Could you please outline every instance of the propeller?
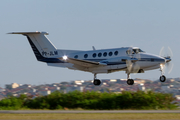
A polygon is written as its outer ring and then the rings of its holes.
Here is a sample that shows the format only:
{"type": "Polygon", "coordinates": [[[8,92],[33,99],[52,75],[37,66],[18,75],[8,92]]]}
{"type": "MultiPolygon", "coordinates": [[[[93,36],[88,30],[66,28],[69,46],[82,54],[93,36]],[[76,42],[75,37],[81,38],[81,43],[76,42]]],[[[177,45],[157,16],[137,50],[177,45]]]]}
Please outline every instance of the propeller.
{"type": "Polygon", "coordinates": [[[164,46],[163,46],[160,51],[159,55],[163,57],[171,57],[169,58],[173,57],[173,53],[170,47],[168,46],[165,50],[164,46]]]}
{"type": "Polygon", "coordinates": [[[165,49],[164,45],[161,49],[159,54],[160,56],[165,58],[166,60],[165,59],[165,64],[162,64],[160,65],[161,69],[163,72],[165,71],[169,72],[167,73],[170,74],[173,68],[173,66],[174,66],[172,62],[170,62],[173,56],[173,53],[170,47],[169,46],[165,49]]]}
{"type": "Polygon", "coordinates": [[[140,66],[135,62],[133,62],[141,59],[141,57],[139,53],[136,54],[135,52],[139,52],[140,51],[135,51],[134,52],[133,47],[129,47],[129,50],[128,48],[127,53],[130,58],[131,59],[126,60],[126,64],[128,72],[131,73],[138,73],[140,68],[140,66]]]}

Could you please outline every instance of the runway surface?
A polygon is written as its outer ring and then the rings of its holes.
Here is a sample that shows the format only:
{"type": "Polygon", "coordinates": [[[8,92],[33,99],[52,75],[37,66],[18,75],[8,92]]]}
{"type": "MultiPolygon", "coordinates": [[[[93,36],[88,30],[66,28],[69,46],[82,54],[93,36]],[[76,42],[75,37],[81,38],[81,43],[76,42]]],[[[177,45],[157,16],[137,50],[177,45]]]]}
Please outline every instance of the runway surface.
{"type": "Polygon", "coordinates": [[[180,113],[180,110],[0,110],[0,113],[8,113],[21,114],[25,114],[40,113],[180,113]]]}

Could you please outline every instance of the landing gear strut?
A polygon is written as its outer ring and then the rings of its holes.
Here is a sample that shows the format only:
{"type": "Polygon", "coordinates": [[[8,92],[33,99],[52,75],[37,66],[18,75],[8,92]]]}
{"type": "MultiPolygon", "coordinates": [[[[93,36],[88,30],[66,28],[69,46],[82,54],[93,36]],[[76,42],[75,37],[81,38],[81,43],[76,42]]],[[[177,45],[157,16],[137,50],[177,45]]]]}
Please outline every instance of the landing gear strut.
{"type": "Polygon", "coordinates": [[[133,85],[134,84],[134,80],[132,79],[130,79],[130,73],[128,73],[127,76],[127,84],[129,85],[133,85]]]}
{"type": "Polygon", "coordinates": [[[97,76],[96,72],[94,75],[94,79],[93,84],[97,86],[101,84],[101,81],[98,79],[96,79],[96,74],[97,76]]]}
{"type": "Polygon", "coordinates": [[[159,79],[161,82],[165,82],[166,80],[166,78],[163,74],[165,73],[163,71],[164,65],[161,64],[160,67],[161,75],[159,79]]]}

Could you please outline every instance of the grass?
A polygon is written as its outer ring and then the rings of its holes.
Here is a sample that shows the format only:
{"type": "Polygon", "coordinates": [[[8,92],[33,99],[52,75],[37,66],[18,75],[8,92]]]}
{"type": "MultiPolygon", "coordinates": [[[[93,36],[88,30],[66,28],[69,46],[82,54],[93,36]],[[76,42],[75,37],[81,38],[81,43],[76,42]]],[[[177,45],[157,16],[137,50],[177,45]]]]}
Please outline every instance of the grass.
{"type": "Polygon", "coordinates": [[[76,113],[78,114],[64,113],[65,114],[59,113],[61,114],[56,113],[42,114],[43,113],[35,114],[18,114],[0,113],[0,119],[7,120],[13,120],[11,119],[20,120],[33,120],[31,119],[38,120],[113,120],[111,119],[115,120],[119,119],[126,120],[151,120],[180,120],[180,114],[178,113],[76,113]]]}

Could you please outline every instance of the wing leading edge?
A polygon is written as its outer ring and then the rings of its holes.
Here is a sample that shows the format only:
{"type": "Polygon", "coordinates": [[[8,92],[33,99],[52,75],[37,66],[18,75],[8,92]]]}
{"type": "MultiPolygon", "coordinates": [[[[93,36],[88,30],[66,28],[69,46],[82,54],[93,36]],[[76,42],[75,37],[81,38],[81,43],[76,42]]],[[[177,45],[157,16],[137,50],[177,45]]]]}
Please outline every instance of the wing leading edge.
{"type": "Polygon", "coordinates": [[[67,59],[63,59],[63,58],[64,57],[60,58],[59,59],[69,63],[73,63],[72,64],[81,66],[86,67],[94,67],[101,66],[105,66],[108,64],[96,62],[93,61],[83,60],[73,58],[69,58],[69,56],[67,59]]]}

